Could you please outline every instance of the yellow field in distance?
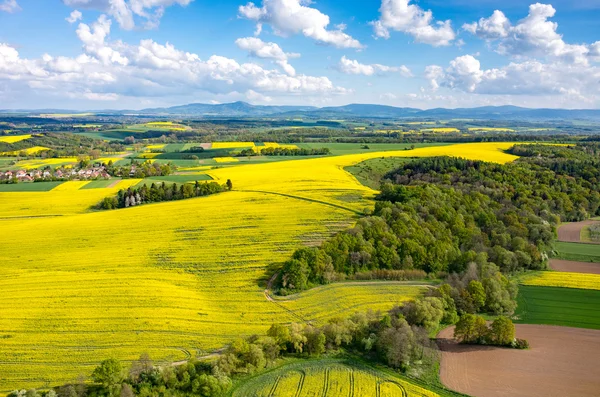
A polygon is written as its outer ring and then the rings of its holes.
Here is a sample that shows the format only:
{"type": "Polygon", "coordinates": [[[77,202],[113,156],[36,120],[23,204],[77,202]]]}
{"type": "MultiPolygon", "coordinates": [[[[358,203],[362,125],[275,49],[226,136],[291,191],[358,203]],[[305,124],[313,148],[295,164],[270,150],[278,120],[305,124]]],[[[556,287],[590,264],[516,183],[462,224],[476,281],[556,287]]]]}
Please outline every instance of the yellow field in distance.
{"type": "Polygon", "coordinates": [[[515,132],[515,130],[510,128],[502,128],[482,127],[471,127],[473,128],[468,128],[469,131],[474,132],[478,131],[485,132],[515,132]]]}
{"type": "Polygon", "coordinates": [[[245,148],[254,148],[254,142],[213,142],[211,146],[212,149],[224,149],[245,148]]]}
{"type": "Polygon", "coordinates": [[[32,135],[14,135],[10,136],[0,136],[0,142],[8,143],[10,144],[26,140],[32,137],[32,135]]]}
{"type": "Polygon", "coordinates": [[[281,144],[273,142],[264,142],[264,146],[256,146],[257,151],[258,150],[262,150],[264,148],[273,148],[292,149],[298,149],[298,146],[293,144],[281,144]]]}
{"type": "Polygon", "coordinates": [[[460,130],[456,128],[446,127],[441,127],[437,128],[432,128],[422,129],[420,130],[421,132],[446,133],[460,132],[460,130]]]}
{"type": "Polygon", "coordinates": [[[88,184],[91,181],[69,181],[63,183],[51,190],[54,192],[65,192],[74,191],[78,190],[88,184]]]}
{"type": "Polygon", "coordinates": [[[216,157],[212,159],[218,163],[226,163],[239,162],[239,159],[234,157],[216,157]]]}
{"type": "Polygon", "coordinates": [[[9,156],[17,156],[24,152],[28,155],[30,155],[38,153],[44,151],[50,150],[49,148],[41,146],[35,146],[33,147],[32,147],[15,151],[3,152],[2,155],[9,156]]]}
{"type": "Polygon", "coordinates": [[[520,282],[525,285],[572,288],[596,290],[600,290],[600,275],[594,274],[573,273],[565,272],[559,272],[545,271],[526,276],[521,278],[520,282]]]}

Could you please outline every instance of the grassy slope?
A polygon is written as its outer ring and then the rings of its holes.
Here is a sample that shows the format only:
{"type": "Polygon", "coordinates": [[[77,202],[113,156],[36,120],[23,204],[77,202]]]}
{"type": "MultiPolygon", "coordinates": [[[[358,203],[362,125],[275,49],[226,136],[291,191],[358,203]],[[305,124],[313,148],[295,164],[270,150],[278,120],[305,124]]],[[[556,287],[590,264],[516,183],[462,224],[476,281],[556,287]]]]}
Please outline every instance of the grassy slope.
{"type": "Polygon", "coordinates": [[[354,175],[360,183],[373,189],[379,189],[383,176],[387,173],[399,167],[403,164],[411,160],[404,158],[378,158],[365,161],[350,167],[344,169],[354,175]]]}
{"type": "Polygon", "coordinates": [[[585,328],[600,329],[600,291],[552,287],[520,286],[518,301],[519,305],[515,316],[519,317],[518,323],[559,325],[565,326],[585,328]]]}

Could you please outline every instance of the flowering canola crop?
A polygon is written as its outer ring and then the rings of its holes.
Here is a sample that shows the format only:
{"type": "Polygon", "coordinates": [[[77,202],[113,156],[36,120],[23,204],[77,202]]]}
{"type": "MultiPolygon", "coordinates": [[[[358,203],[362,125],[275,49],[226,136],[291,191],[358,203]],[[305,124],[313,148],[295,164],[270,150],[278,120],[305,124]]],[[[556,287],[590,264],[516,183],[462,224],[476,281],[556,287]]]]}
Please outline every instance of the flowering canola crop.
{"type": "Polygon", "coordinates": [[[0,142],[12,144],[13,143],[19,142],[25,140],[26,140],[32,137],[32,135],[14,135],[10,136],[0,136],[0,142]]]}
{"type": "Polygon", "coordinates": [[[600,290],[600,275],[596,274],[575,273],[563,272],[556,272],[546,271],[544,272],[539,272],[522,278],[521,283],[525,285],[539,286],[558,287],[572,288],[596,290],[600,290]]]}
{"type": "Polygon", "coordinates": [[[317,361],[311,361],[287,365],[265,374],[251,379],[236,389],[233,393],[234,397],[250,396],[263,397],[277,397],[298,396],[302,397],[317,396],[340,397],[354,396],[359,397],[384,396],[389,397],[438,397],[438,394],[422,388],[403,379],[365,367],[355,366],[331,360],[326,359],[317,361]]]}
{"type": "Polygon", "coordinates": [[[294,249],[304,244],[313,245],[352,224],[363,209],[372,207],[374,191],[360,184],[342,168],[373,157],[451,155],[505,163],[515,158],[500,151],[512,144],[484,143],[425,148],[407,151],[373,153],[234,166],[209,172],[221,184],[231,178],[234,191],[206,197],[147,205],[112,211],[90,212],[89,208],[104,198],[140,180],[125,180],[110,188],[77,190],[73,184],[48,192],[0,192],[0,219],[3,233],[11,239],[0,251],[0,371],[0,391],[59,384],[89,373],[103,359],[113,357],[128,361],[147,351],[156,362],[180,360],[217,349],[237,337],[265,332],[273,322],[287,323],[307,319],[320,323],[334,316],[348,315],[368,307],[385,308],[423,292],[425,287],[406,286],[401,283],[365,283],[326,286],[276,302],[268,301],[259,283],[269,266],[287,259],[294,249]]]}

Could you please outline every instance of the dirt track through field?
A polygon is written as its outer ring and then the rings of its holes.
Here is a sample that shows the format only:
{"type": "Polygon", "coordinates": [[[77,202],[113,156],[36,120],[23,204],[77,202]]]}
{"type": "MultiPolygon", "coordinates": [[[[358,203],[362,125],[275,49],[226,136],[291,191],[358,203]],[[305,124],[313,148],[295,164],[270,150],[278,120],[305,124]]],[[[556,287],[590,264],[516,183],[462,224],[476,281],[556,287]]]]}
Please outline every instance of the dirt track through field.
{"type": "Polygon", "coordinates": [[[582,262],[570,261],[566,260],[554,259],[549,260],[549,267],[553,270],[561,272],[583,273],[592,274],[600,274],[600,263],[582,262]]]}
{"type": "Polygon", "coordinates": [[[564,242],[581,242],[581,232],[584,227],[595,223],[599,223],[598,221],[589,220],[585,221],[569,223],[562,224],[558,229],[558,240],[564,242]]]}
{"type": "Polygon", "coordinates": [[[480,346],[459,345],[452,338],[454,328],[447,328],[438,335],[442,352],[440,376],[442,383],[450,389],[477,397],[523,396],[532,397],[564,396],[595,397],[600,395],[600,366],[597,361],[600,356],[600,330],[595,330],[539,325],[516,325],[518,338],[527,339],[532,347],[528,350],[521,350],[480,346]]]}

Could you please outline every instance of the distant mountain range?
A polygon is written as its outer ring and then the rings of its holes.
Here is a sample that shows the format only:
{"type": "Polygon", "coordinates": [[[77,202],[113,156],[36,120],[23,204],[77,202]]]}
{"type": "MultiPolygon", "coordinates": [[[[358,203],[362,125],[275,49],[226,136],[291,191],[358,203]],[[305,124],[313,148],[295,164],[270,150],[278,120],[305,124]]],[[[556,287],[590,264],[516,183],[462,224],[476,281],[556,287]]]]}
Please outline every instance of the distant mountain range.
{"type": "MultiPolygon", "coordinates": [[[[402,108],[390,106],[369,104],[352,104],[334,107],[292,106],[270,106],[254,105],[244,102],[234,102],[223,104],[205,104],[197,103],[165,108],[152,108],[140,110],[106,110],[84,112],[108,115],[143,115],[197,117],[267,117],[292,118],[333,119],[369,118],[394,119],[408,118],[429,119],[445,119],[460,118],[510,120],[590,120],[600,121],[600,109],[579,110],[557,109],[533,109],[514,106],[488,106],[484,107],[451,109],[441,108],[423,110],[415,108],[402,108]]],[[[0,113],[55,114],[59,113],[68,114],[84,113],[70,110],[44,109],[46,110],[0,110],[0,113]]]]}

